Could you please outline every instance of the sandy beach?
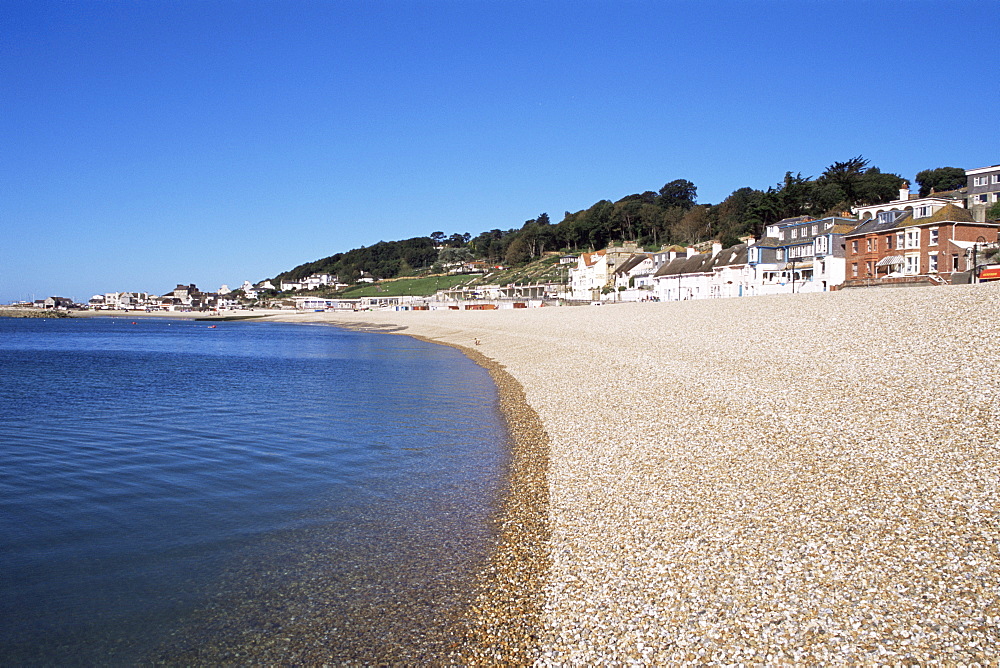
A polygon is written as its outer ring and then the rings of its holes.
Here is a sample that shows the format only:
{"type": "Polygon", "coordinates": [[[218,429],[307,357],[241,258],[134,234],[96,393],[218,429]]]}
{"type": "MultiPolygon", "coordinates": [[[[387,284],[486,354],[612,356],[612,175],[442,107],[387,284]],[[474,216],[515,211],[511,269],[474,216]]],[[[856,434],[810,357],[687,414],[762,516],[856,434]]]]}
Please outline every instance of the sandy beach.
{"type": "MultiPolygon", "coordinates": [[[[994,663],[1000,643],[1000,319],[1000,284],[917,289],[865,290],[780,297],[519,310],[292,314],[281,319],[383,328],[472,349],[497,365],[522,387],[527,411],[536,413],[542,432],[535,472],[546,488],[520,512],[542,511],[547,521],[528,530],[539,547],[522,555],[539,569],[523,590],[484,601],[485,615],[529,616],[530,629],[520,640],[505,637],[502,618],[484,623],[497,637],[481,637],[481,662],[505,660],[543,665],[717,663],[775,664],[994,663]],[[519,608],[502,596],[520,597],[519,608]]],[[[509,553],[496,568],[516,568],[509,553]]]]}

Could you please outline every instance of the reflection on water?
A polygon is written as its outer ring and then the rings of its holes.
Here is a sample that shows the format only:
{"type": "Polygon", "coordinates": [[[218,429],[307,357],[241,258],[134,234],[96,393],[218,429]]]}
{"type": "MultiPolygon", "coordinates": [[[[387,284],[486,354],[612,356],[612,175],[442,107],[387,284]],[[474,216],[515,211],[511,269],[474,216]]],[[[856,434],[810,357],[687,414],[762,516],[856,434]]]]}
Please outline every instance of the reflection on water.
{"type": "Polygon", "coordinates": [[[468,599],[470,580],[489,550],[489,522],[504,464],[505,437],[490,376],[452,349],[397,336],[267,323],[225,323],[212,330],[197,322],[150,320],[0,320],[0,661],[6,664],[129,663],[156,658],[179,662],[249,659],[318,661],[352,657],[387,658],[440,653],[449,641],[442,629],[468,599]]]}

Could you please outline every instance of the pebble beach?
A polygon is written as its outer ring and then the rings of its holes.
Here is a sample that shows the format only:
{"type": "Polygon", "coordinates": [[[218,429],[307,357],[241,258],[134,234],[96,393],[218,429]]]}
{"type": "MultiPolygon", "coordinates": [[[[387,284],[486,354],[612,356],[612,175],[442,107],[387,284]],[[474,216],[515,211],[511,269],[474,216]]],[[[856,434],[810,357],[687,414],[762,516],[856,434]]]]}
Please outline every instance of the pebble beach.
{"type": "Polygon", "coordinates": [[[524,398],[509,410],[509,420],[526,419],[525,447],[504,517],[506,549],[495,561],[476,612],[480,626],[459,662],[565,665],[771,664],[996,665],[1000,650],[1000,284],[909,289],[875,289],[757,298],[514,310],[300,314],[282,318],[395,331],[473,350],[524,398]]]}

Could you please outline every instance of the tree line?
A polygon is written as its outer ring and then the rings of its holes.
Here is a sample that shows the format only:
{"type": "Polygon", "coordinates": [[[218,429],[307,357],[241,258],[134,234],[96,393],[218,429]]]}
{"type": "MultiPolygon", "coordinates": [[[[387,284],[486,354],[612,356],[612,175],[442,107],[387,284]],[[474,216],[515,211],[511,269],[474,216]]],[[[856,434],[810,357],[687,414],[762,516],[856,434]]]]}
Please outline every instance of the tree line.
{"type": "MultiPolygon", "coordinates": [[[[336,273],[344,282],[355,282],[363,270],[379,278],[406,276],[431,268],[443,257],[451,259],[479,258],[495,264],[517,265],[531,261],[550,251],[597,250],[616,242],[629,241],[653,250],[668,244],[690,244],[716,238],[725,246],[735,245],[744,236],[762,237],[765,226],[787,217],[848,215],[852,206],[883,203],[896,199],[904,180],[900,175],[881,171],[861,155],[831,165],[816,178],[788,171],[780,182],[764,190],[745,187],[735,190],[719,204],[698,204],[696,184],[683,178],[670,181],[658,190],[632,194],[615,201],[601,200],[581,211],[565,213],[561,222],[553,224],[545,212],[516,228],[488,230],[477,235],[435,232],[428,236],[399,241],[381,242],[299,266],[275,278],[297,280],[316,272],[336,273]]],[[[960,188],[967,182],[964,169],[949,167],[922,170],[915,176],[921,196],[960,188]]]]}

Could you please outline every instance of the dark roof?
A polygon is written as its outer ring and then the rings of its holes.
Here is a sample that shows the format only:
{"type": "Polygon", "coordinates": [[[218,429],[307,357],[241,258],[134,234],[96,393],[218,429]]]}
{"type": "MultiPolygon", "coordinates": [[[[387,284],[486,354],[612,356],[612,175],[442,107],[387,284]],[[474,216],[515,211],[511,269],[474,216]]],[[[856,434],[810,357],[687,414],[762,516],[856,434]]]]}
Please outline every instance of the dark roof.
{"type": "Polygon", "coordinates": [[[620,265],[615,271],[616,274],[624,274],[643,262],[645,260],[650,256],[646,254],[639,254],[637,255],[633,255],[620,265]]]}
{"type": "Polygon", "coordinates": [[[759,247],[774,248],[785,246],[784,242],[780,241],[776,238],[772,237],[766,237],[757,241],[755,245],[759,247]]]}
{"type": "Polygon", "coordinates": [[[882,222],[878,216],[864,221],[860,224],[851,232],[846,233],[844,237],[849,237],[877,233],[904,226],[912,220],[912,212],[909,210],[897,210],[898,215],[890,222],[882,222]]]}
{"type": "Polygon", "coordinates": [[[814,220],[811,216],[803,215],[804,216],[793,217],[782,219],[775,224],[781,226],[787,225],[791,225],[799,223],[806,222],[814,220]]]}
{"type": "Polygon", "coordinates": [[[729,248],[723,249],[714,259],[712,266],[714,268],[746,264],[748,257],[747,244],[739,244],[729,248]]]}
{"type": "Polygon", "coordinates": [[[710,269],[714,255],[711,253],[702,253],[689,258],[685,262],[678,274],[687,274],[700,273],[710,269]]]}
{"type": "Polygon", "coordinates": [[[683,273],[681,270],[687,262],[688,258],[679,256],[665,263],[655,272],[654,276],[676,275],[677,274],[683,273]]]}

